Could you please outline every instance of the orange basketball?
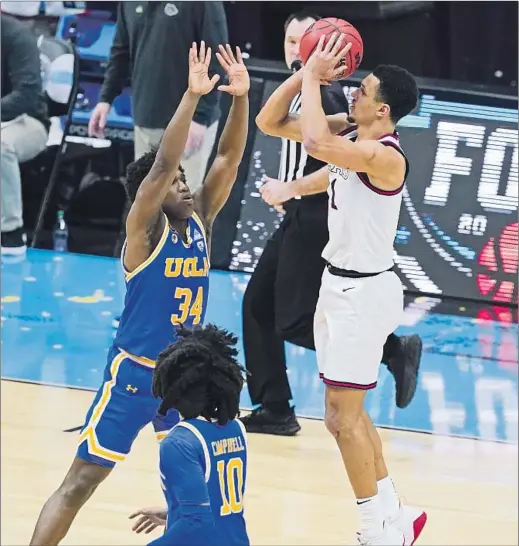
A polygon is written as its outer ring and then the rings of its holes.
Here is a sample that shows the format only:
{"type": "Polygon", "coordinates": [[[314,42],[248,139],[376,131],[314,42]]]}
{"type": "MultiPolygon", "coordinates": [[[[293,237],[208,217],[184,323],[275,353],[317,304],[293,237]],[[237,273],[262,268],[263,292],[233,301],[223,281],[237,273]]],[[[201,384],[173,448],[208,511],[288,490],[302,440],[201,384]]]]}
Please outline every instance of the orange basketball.
{"type": "Polygon", "coordinates": [[[324,18],[317,21],[309,27],[301,39],[300,50],[301,59],[304,65],[315,49],[320,38],[324,34],[327,38],[325,44],[334,32],[339,32],[345,35],[345,44],[351,42],[352,46],[346,55],[345,62],[347,68],[345,72],[339,79],[344,79],[350,76],[354,73],[361,63],[363,58],[363,41],[357,29],[350,23],[344,20],[336,18],[324,18]]]}

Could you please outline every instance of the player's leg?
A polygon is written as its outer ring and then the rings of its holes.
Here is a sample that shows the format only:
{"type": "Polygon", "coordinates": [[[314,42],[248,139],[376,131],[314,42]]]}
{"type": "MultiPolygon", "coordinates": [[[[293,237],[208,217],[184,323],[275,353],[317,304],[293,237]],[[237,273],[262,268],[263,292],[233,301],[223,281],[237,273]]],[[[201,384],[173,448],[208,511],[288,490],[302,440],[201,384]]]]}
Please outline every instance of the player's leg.
{"type": "Polygon", "coordinates": [[[63,482],[44,505],[37,522],[30,545],[51,546],[56,545],[63,539],[79,511],[91,496],[98,486],[109,474],[117,462],[122,462],[126,457],[138,433],[155,415],[157,404],[151,393],[152,371],[134,363],[117,349],[112,348],[109,354],[109,363],[105,370],[103,382],[95,397],[86,417],[85,424],[80,434],[78,450],[75,458],[63,482]]]}
{"type": "Polygon", "coordinates": [[[369,436],[363,417],[363,404],[366,391],[360,388],[350,388],[343,386],[333,386],[326,384],[325,411],[325,425],[335,439],[339,448],[347,474],[357,501],[362,538],[369,544],[383,544],[387,546],[403,546],[403,535],[384,525],[384,516],[377,488],[374,447],[369,436]]]}
{"type": "MultiPolygon", "coordinates": [[[[361,512],[361,527],[365,534],[371,533],[375,536],[382,534],[383,518],[378,501],[373,445],[363,421],[363,404],[365,392],[361,387],[369,388],[370,384],[358,385],[359,389],[349,388],[354,384],[338,381],[342,377],[334,372],[336,356],[333,335],[338,325],[333,323],[334,314],[328,315],[326,310],[334,300],[334,292],[330,285],[330,274],[325,272],[323,282],[314,320],[314,333],[319,374],[326,384],[325,399],[325,425],[337,442],[351,484],[357,499],[360,499],[361,505],[368,504],[361,512]]],[[[353,326],[351,322],[347,331],[352,332],[353,326]]]]}
{"type": "MultiPolygon", "coordinates": [[[[377,484],[377,489],[379,490],[379,484],[390,477],[384,460],[382,442],[378,433],[365,409],[362,409],[362,419],[366,428],[367,433],[373,447],[375,472],[377,484]]],[[[384,500],[381,499],[384,517],[395,516],[399,508],[398,497],[393,487],[393,496],[388,496],[386,505],[384,505],[384,500]]]]}
{"type": "Polygon", "coordinates": [[[39,517],[29,545],[48,546],[57,545],[66,535],[79,510],[91,496],[102,481],[108,476],[112,469],[88,462],[76,457],[59,488],[47,501],[43,507],[39,517]]]}
{"type": "Polygon", "coordinates": [[[377,488],[383,515],[386,521],[395,526],[404,534],[406,546],[414,543],[421,533],[427,521],[427,514],[422,510],[408,506],[400,502],[395,486],[390,476],[384,459],[381,439],[367,412],[363,410],[363,418],[365,426],[373,446],[374,452],[375,471],[377,483],[377,488]]]}
{"type": "MultiPolygon", "coordinates": [[[[366,392],[376,386],[383,344],[389,328],[388,313],[398,313],[397,294],[392,298],[392,291],[402,295],[398,279],[381,279],[377,277],[366,279],[350,279],[333,276],[326,270],[324,274],[319,303],[325,315],[329,331],[328,343],[325,348],[325,365],[322,370],[323,380],[326,386],[325,411],[325,424],[337,443],[357,501],[362,539],[368,544],[380,544],[402,546],[403,534],[393,527],[386,525],[377,487],[377,470],[375,464],[375,448],[364,420],[364,401],[366,392]]],[[[316,345],[318,352],[324,349],[316,345]]]]}

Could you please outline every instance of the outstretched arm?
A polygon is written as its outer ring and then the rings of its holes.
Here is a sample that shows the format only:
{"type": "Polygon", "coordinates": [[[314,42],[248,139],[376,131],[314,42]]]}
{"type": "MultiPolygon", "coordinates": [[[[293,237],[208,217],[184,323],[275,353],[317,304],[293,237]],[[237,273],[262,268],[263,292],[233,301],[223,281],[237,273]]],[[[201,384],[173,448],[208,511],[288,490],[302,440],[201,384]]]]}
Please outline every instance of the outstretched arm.
{"type": "MultiPolygon", "coordinates": [[[[301,90],[303,71],[302,69],[291,76],[276,89],[269,98],[256,118],[256,123],[259,129],[267,135],[285,138],[297,142],[303,142],[300,124],[300,115],[289,113],[290,105],[292,101],[301,90]]],[[[347,119],[347,113],[343,113],[327,116],[326,118],[330,131],[335,134],[341,132],[349,126],[347,119]]]]}
{"type": "Polygon", "coordinates": [[[228,198],[236,178],[239,166],[242,160],[248,134],[249,108],[248,92],[250,85],[248,72],[243,62],[240,49],[236,47],[236,57],[229,46],[224,47],[220,45],[217,57],[229,78],[229,84],[219,86],[219,90],[227,92],[233,95],[232,105],[222,134],[219,143],[216,156],[202,186],[195,195],[196,206],[207,230],[209,230],[215,217],[224,205],[228,198]]]}
{"type": "Polygon", "coordinates": [[[126,260],[130,266],[136,267],[148,258],[150,250],[146,251],[148,234],[157,224],[162,209],[162,205],[177,173],[185,146],[191,121],[200,98],[211,91],[219,78],[216,74],[211,80],[208,76],[208,68],[211,56],[210,47],[206,51],[204,42],[201,42],[199,53],[196,44],[192,46],[189,56],[190,71],[188,88],[184,95],[180,104],[164,133],[154,162],[148,174],[140,185],[128,215],[126,224],[127,240],[126,260]]]}

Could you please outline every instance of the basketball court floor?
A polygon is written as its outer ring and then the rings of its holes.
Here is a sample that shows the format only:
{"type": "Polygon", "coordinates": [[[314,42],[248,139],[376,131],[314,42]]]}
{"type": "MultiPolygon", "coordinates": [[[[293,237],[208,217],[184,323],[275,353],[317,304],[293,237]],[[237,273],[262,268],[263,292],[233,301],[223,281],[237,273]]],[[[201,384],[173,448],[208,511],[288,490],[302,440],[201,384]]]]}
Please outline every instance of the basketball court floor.
{"type": "MultiPolygon", "coordinates": [[[[471,313],[460,303],[451,313],[439,312],[439,300],[419,298],[408,299],[404,323],[397,333],[419,333],[425,341],[419,387],[413,403],[404,411],[394,407],[394,384],[384,367],[376,390],[368,395],[368,408],[384,439],[388,465],[404,501],[426,508],[430,519],[417,545],[518,545],[517,324],[509,320],[508,312],[489,308],[471,313]]],[[[33,250],[22,261],[2,259],[1,505],[1,545],[27,545],[43,502],[59,484],[74,455],[78,430],[100,380],[113,334],[111,322],[121,309],[125,287],[117,260],[33,250]]],[[[290,439],[250,434],[250,465],[246,499],[246,514],[252,545],[327,545],[354,544],[357,520],[353,499],[339,455],[321,420],[323,389],[317,377],[314,353],[288,345],[290,379],[299,416],[304,416],[301,435],[290,439]]],[[[131,454],[100,487],[75,522],[63,545],[146,545],[154,535],[133,535],[128,515],[136,508],[164,504],[157,474],[158,449],[152,429],[146,428],[138,439],[131,454]]],[[[240,303],[248,277],[237,273],[213,272],[207,319],[240,334],[240,303]]],[[[251,406],[245,390],[242,401],[244,409],[251,406]]]]}

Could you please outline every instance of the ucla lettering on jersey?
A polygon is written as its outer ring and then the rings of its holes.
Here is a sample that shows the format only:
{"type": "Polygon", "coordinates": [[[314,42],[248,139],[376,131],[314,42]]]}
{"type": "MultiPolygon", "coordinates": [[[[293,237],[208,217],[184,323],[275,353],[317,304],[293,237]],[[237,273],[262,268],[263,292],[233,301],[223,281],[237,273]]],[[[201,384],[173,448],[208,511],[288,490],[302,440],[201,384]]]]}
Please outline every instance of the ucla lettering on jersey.
{"type": "Polygon", "coordinates": [[[118,347],[129,353],[137,363],[153,367],[159,353],[175,340],[175,326],[181,324],[189,327],[203,323],[207,304],[209,281],[209,260],[204,227],[198,216],[194,214],[188,221],[187,234],[187,242],[170,226],[167,220],[159,243],[147,260],[133,271],[129,272],[124,269],[125,242],[121,257],[127,288],[124,307],[114,343],[118,347]]]}

